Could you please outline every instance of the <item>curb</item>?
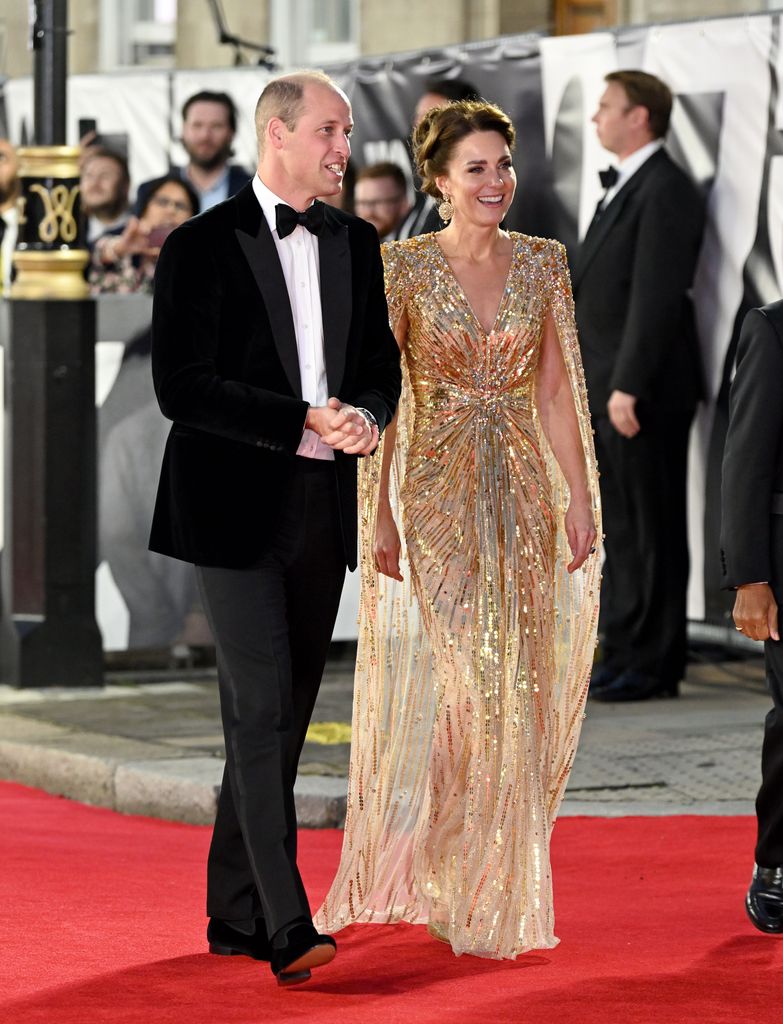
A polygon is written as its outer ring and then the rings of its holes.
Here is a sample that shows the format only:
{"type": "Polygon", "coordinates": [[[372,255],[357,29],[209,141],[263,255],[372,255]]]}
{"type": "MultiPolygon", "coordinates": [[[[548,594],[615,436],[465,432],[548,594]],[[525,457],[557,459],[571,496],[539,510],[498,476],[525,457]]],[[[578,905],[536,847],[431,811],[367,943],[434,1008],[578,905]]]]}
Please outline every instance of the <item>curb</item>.
{"type": "MultiPolygon", "coordinates": [[[[188,758],[148,761],[122,761],[73,752],[55,748],[5,740],[0,742],[0,778],[38,788],[48,793],[126,814],[139,815],[198,825],[213,825],[224,763],[214,758],[188,758]]],[[[294,789],[299,826],[303,828],[342,828],[345,819],[347,779],[316,776],[300,776],[294,789]]]]}

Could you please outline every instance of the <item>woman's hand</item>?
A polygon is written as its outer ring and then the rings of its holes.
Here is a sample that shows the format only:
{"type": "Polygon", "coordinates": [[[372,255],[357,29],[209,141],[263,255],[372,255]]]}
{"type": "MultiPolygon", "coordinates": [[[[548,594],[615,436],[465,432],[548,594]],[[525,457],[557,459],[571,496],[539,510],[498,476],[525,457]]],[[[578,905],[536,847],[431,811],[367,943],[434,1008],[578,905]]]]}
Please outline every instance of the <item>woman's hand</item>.
{"type": "Polygon", "coordinates": [[[573,556],[572,560],[567,566],[567,572],[572,573],[584,563],[588,556],[595,553],[596,529],[589,497],[585,496],[577,498],[572,497],[565,518],[566,533],[570,549],[573,556]]]}
{"type": "Polygon", "coordinates": [[[101,263],[110,264],[116,263],[128,256],[138,255],[156,259],[161,249],[150,244],[149,237],[151,226],[135,217],[131,217],[121,235],[107,235],[97,240],[95,248],[101,263]]]}
{"type": "Polygon", "coordinates": [[[375,566],[378,572],[401,582],[403,578],[400,572],[400,563],[401,544],[398,530],[390,510],[381,509],[378,514],[376,526],[375,541],[373,550],[375,566]]]}

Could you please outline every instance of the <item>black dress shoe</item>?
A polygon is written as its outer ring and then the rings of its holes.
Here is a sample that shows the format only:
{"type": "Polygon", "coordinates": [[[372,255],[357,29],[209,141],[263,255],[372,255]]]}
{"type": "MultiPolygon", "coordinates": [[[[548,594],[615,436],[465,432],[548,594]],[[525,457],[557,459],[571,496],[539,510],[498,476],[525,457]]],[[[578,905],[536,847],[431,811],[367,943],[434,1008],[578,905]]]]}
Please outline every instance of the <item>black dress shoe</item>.
{"type": "Polygon", "coordinates": [[[615,680],[622,672],[621,668],[607,664],[602,664],[595,668],[591,675],[588,692],[589,696],[594,696],[599,690],[603,689],[612,684],[615,680]]]}
{"type": "Polygon", "coordinates": [[[256,918],[256,930],[253,935],[249,935],[232,927],[230,923],[217,918],[211,918],[207,928],[207,936],[210,953],[223,956],[244,955],[256,960],[271,961],[272,957],[272,948],[271,943],[267,936],[263,919],[256,918]]]}
{"type": "Polygon", "coordinates": [[[783,867],[765,868],[755,865],[752,880],[746,896],[746,909],[749,917],[757,929],[766,933],[776,934],[783,933],[783,867]]]}
{"type": "Polygon", "coordinates": [[[318,933],[312,924],[303,922],[292,927],[288,932],[284,946],[272,949],[271,968],[280,986],[295,985],[310,979],[312,968],[325,965],[334,959],[336,951],[336,942],[331,936],[318,933]]]}
{"type": "Polygon", "coordinates": [[[678,683],[665,682],[653,676],[646,675],[629,669],[622,672],[612,683],[592,694],[595,700],[601,702],[625,702],[646,700],[658,697],[678,697],[678,683]]]}

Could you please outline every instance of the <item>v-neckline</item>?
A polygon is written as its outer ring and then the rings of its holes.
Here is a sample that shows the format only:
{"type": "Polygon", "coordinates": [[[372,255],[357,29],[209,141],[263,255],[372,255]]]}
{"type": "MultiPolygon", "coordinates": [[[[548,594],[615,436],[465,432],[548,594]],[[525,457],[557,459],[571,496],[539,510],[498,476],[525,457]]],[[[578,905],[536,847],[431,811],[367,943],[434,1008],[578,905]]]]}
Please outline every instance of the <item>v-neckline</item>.
{"type": "Polygon", "coordinates": [[[436,249],[450,276],[462,298],[467,309],[475,323],[485,338],[489,338],[494,332],[498,324],[505,302],[514,265],[516,253],[516,239],[511,235],[512,248],[510,261],[503,288],[493,322],[489,331],[487,331],[471,305],[464,288],[453,269],[449,260],[437,239],[437,232],[431,232],[432,242],[436,249]]]}

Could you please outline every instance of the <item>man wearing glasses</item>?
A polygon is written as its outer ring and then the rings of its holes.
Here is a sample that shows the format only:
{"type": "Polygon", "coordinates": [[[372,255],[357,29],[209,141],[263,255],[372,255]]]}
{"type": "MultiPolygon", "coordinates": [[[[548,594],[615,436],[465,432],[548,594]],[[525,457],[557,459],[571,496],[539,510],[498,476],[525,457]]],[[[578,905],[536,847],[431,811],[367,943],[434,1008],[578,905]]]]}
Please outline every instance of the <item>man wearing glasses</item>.
{"type": "Polygon", "coordinates": [[[365,167],[358,172],[354,196],[354,206],[356,215],[372,224],[376,228],[381,242],[397,239],[399,229],[411,208],[411,204],[408,197],[408,185],[404,172],[397,164],[390,162],[381,162],[365,167]]]}

